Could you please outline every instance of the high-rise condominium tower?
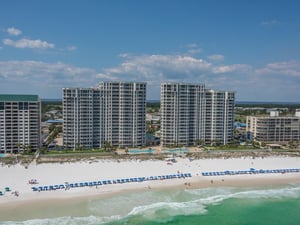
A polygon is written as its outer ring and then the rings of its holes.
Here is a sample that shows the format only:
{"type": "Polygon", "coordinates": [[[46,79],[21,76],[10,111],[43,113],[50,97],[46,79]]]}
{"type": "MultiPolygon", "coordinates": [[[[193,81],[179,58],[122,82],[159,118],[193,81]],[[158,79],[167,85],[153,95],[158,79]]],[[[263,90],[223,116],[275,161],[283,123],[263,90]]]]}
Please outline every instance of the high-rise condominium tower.
{"type": "Polygon", "coordinates": [[[90,148],[95,147],[101,147],[100,132],[100,91],[96,89],[90,88],[63,88],[63,117],[64,121],[63,128],[63,142],[65,147],[74,149],[84,147],[90,148]]]}
{"type": "Polygon", "coordinates": [[[40,146],[40,131],[41,109],[41,103],[39,97],[36,95],[11,95],[1,94],[0,97],[0,153],[15,153],[27,151],[36,151],[40,146]]]}
{"type": "Polygon", "coordinates": [[[220,91],[207,90],[203,84],[170,83],[161,83],[161,144],[164,146],[185,146],[194,145],[201,142],[205,143],[214,144],[219,143],[224,144],[233,139],[234,95],[234,92],[220,91]]]}
{"type": "Polygon", "coordinates": [[[104,140],[109,142],[114,146],[125,147],[144,146],[146,142],[146,83],[128,82],[101,82],[99,85],[100,92],[102,93],[102,97],[100,105],[101,106],[102,124],[102,131],[101,135],[104,140]]]}
{"type": "Polygon", "coordinates": [[[235,92],[225,91],[216,91],[211,89],[209,90],[205,90],[205,93],[203,101],[203,112],[202,110],[203,115],[201,123],[202,125],[202,134],[200,140],[204,140],[205,143],[214,144],[227,144],[234,139],[234,114],[235,96],[235,92]]]}
{"type": "Polygon", "coordinates": [[[102,82],[95,88],[63,88],[63,104],[64,126],[64,144],[66,148],[76,148],[83,147],[90,148],[103,147],[106,142],[113,146],[122,147],[132,147],[145,145],[145,139],[146,125],[145,121],[146,111],[146,83],[126,82],[102,82]]]}

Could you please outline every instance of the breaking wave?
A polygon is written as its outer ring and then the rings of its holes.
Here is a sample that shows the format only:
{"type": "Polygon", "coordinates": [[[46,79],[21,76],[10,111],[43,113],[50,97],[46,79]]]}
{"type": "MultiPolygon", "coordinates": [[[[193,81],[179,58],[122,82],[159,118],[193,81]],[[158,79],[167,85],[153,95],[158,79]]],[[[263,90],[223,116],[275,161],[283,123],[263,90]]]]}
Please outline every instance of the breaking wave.
{"type": "Polygon", "coordinates": [[[210,205],[222,204],[223,201],[234,198],[239,199],[271,199],[286,198],[291,199],[296,198],[300,198],[300,185],[295,184],[278,187],[258,188],[254,189],[248,188],[236,188],[226,187],[197,189],[158,191],[147,191],[143,192],[122,194],[104,199],[91,200],[86,204],[88,215],[80,217],[71,217],[71,216],[52,218],[40,219],[34,219],[23,221],[10,221],[0,222],[0,224],[7,225],[52,225],[56,224],[67,225],[99,224],[112,223],[115,221],[125,220],[138,217],[146,220],[150,220],[154,218],[159,219],[166,219],[179,215],[195,215],[206,214],[210,205]]]}

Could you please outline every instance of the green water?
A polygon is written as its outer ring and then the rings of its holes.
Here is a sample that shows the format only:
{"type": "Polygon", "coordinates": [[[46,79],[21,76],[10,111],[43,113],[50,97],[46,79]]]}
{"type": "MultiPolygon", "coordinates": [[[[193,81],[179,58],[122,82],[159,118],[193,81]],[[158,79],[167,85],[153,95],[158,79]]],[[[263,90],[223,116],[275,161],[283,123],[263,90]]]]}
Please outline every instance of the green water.
{"type": "MultiPolygon", "coordinates": [[[[300,219],[299,211],[300,207],[300,199],[286,200],[267,200],[263,201],[259,200],[251,201],[233,199],[224,201],[222,204],[207,207],[208,213],[197,215],[182,215],[174,216],[162,219],[157,218],[145,219],[142,215],[129,217],[118,221],[106,223],[110,225],[133,224],[138,224],[151,225],[162,224],[185,225],[192,225],[196,224],[205,225],[300,225],[300,219]]],[[[162,209],[161,213],[164,213],[162,209]]]]}
{"type": "Polygon", "coordinates": [[[177,190],[151,191],[121,194],[103,199],[99,199],[87,200],[70,204],[56,206],[40,207],[33,209],[30,213],[30,207],[26,207],[27,209],[26,215],[20,216],[21,209],[13,209],[10,213],[15,216],[15,219],[5,219],[5,216],[0,214],[0,224],[18,224],[31,225],[35,224],[44,225],[60,224],[67,225],[99,224],[112,225],[134,224],[153,225],[159,224],[190,225],[194,224],[207,225],[300,225],[300,184],[291,184],[289,185],[272,187],[272,186],[261,188],[211,188],[188,190],[177,190]]]}

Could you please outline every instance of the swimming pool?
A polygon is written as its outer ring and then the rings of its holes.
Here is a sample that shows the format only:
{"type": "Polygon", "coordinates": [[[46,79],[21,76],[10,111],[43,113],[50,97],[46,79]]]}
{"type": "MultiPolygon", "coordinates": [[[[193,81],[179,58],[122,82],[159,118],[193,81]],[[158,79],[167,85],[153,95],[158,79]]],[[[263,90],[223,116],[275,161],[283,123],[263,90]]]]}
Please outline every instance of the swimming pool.
{"type": "Polygon", "coordinates": [[[185,153],[189,152],[188,149],[182,148],[178,148],[180,149],[163,149],[162,152],[165,153],[185,153]]]}
{"type": "Polygon", "coordinates": [[[6,154],[4,154],[0,153],[0,158],[6,157],[6,154]]]}
{"type": "Polygon", "coordinates": [[[129,153],[132,154],[152,154],[154,150],[150,149],[143,150],[133,149],[132,150],[128,150],[129,153]]]}

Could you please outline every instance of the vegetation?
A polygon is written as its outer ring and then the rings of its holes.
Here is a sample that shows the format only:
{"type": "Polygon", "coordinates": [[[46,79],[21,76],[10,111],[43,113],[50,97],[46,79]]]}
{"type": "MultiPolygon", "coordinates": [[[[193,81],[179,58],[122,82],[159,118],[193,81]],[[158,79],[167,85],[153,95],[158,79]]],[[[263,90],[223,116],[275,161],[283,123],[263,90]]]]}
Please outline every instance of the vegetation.
{"type": "Polygon", "coordinates": [[[292,115],[296,114],[295,113],[296,109],[300,108],[300,103],[263,103],[258,102],[254,103],[241,103],[237,102],[235,106],[235,121],[237,122],[246,123],[246,117],[249,116],[264,116],[269,115],[269,111],[270,109],[274,109],[279,111],[281,116],[292,115]]]}
{"type": "Polygon", "coordinates": [[[247,151],[247,150],[251,149],[255,150],[253,149],[260,149],[260,147],[256,145],[251,144],[249,145],[234,145],[229,144],[225,145],[222,145],[209,147],[210,150],[243,150],[247,151]]]}
{"type": "MultiPolygon", "coordinates": [[[[279,110],[281,115],[292,115],[295,113],[295,109],[300,108],[300,103],[262,103],[258,102],[250,103],[236,102],[235,121],[237,122],[246,123],[246,116],[253,115],[257,116],[260,115],[269,115],[268,110],[273,108],[279,110]]],[[[251,142],[246,145],[240,146],[238,141],[246,141],[240,137],[245,134],[237,130],[235,133],[235,140],[231,143],[225,146],[221,145],[220,141],[216,140],[211,144],[207,145],[211,149],[218,150],[237,149],[235,150],[248,149],[258,149],[261,147],[265,147],[266,143],[251,142]]],[[[49,155],[52,154],[77,154],[84,153],[115,154],[115,148],[108,142],[106,142],[102,149],[86,149],[82,146],[76,146],[75,150],[66,150],[54,151],[48,152],[48,149],[44,147],[40,149],[40,153],[49,155]]],[[[56,119],[57,114],[52,115],[52,114],[48,112],[56,111],[62,115],[62,101],[42,101],[42,113],[43,121],[50,119],[56,119]]],[[[62,127],[55,125],[49,125],[49,136],[46,145],[48,146],[62,131],[62,127]]],[[[147,112],[150,113],[159,112],[160,106],[160,101],[153,101],[151,102],[147,102],[146,106],[147,108],[147,112]]],[[[154,134],[160,129],[160,124],[152,122],[147,122],[147,133],[154,134]]],[[[287,146],[288,149],[295,149],[299,147],[299,143],[294,142],[290,142],[287,146]]],[[[206,146],[203,140],[195,140],[195,146],[206,146]]],[[[25,154],[32,154],[30,150],[30,146],[26,146],[25,154]]],[[[173,145],[168,146],[172,148],[181,146],[173,144],[173,145]]]]}
{"type": "Polygon", "coordinates": [[[293,110],[300,108],[300,103],[283,103],[285,102],[280,103],[279,101],[279,103],[273,102],[275,103],[269,102],[236,102],[236,107],[251,108],[259,107],[264,108],[284,108],[295,109],[293,110]]]}
{"type": "Polygon", "coordinates": [[[51,110],[61,110],[62,108],[62,101],[54,100],[52,101],[42,101],[41,105],[42,107],[42,113],[44,113],[51,110]]]}
{"type": "Polygon", "coordinates": [[[57,125],[51,124],[49,127],[49,134],[47,139],[46,146],[48,146],[57,138],[59,134],[63,132],[62,127],[61,125],[57,125]]]}
{"type": "Polygon", "coordinates": [[[152,101],[154,102],[147,102],[146,106],[147,110],[147,113],[150,113],[159,112],[160,108],[160,102],[156,102],[152,101]]]}
{"type": "Polygon", "coordinates": [[[42,101],[41,105],[42,121],[46,121],[50,119],[57,119],[57,117],[62,117],[59,115],[62,115],[62,101],[58,101],[54,100],[56,101],[42,101]],[[49,114],[50,111],[57,111],[57,112],[53,114],[49,114]]]}

